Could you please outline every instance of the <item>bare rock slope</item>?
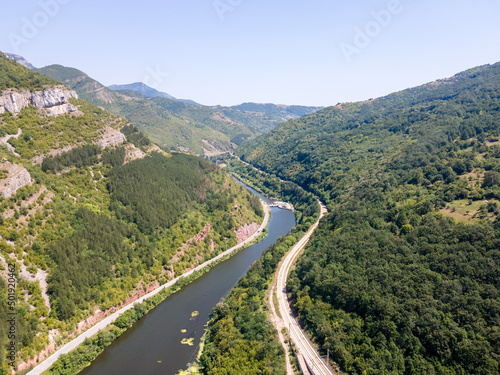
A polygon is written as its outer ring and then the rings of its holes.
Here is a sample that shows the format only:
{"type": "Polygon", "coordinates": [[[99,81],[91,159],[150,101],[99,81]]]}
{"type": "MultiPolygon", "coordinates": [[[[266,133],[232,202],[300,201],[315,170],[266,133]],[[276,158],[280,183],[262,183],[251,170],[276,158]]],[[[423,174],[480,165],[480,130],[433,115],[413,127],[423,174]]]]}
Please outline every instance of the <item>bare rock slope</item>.
{"type": "Polygon", "coordinates": [[[76,107],[69,103],[69,98],[78,98],[78,97],[75,91],[68,89],[63,86],[33,92],[26,90],[17,90],[11,89],[3,92],[0,96],[0,114],[7,112],[10,112],[16,115],[24,108],[30,105],[32,105],[39,109],[43,110],[48,114],[52,116],[57,116],[63,114],[72,113],[77,111],[76,107]]]}

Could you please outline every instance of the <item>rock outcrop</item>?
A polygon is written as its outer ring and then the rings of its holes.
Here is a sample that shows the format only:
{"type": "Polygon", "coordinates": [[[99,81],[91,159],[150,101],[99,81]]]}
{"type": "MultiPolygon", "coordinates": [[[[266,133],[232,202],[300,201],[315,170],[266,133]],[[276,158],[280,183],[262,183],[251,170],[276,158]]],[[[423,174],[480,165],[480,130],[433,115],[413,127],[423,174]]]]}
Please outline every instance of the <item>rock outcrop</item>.
{"type": "Polygon", "coordinates": [[[0,180],[0,194],[6,198],[10,198],[20,188],[31,183],[31,177],[28,171],[23,167],[9,162],[4,160],[3,162],[0,162],[0,171],[6,171],[6,176],[0,180]]]}
{"type": "Polygon", "coordinates": [[[0,95],[0,114],[6,112],[10,112],[16,115],[24,108],[30,105],[32,105],[39,109],[43,110],[48,114],[52,116],[56,116],[69,113],[77,112],[77,108],[69,103],[68,99],[73,98],[78,98],[77,93],[62,86],[40,91],[31,92],[27,90],[15,90],[13,89],[5,91],[0,95]]]}
{"type": "Polygon", "coordinates": [[[244,241],[256,232],[259,228],[259,224],[252,222],[252,223],[242,226],[235,232],[237,237],[237,242],[238,244],[244,241]]]}
{"type": "Polygon", "coordinates": [[[144,158],[147,154],[140,149],[134,146],[133,144],[130,144],[126,146],[125,164],[126,163],[133,160],[140,159],[144,158]]]}
{"type": "Polygon", "coordinates": [[[105,132],[95,143],[100,147],[104,149],[108,146],[116,146],[121,144],[125,142],[126,138],[125,135],[118,130],[107,127],[105,132]]]}

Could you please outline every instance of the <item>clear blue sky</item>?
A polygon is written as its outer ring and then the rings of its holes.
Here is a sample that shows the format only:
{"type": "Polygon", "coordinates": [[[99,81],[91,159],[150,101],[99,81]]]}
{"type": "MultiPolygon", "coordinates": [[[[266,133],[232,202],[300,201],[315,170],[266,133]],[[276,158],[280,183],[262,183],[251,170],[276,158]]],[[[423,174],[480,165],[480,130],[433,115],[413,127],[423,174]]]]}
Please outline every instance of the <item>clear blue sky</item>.
{"type": "Polygon", "coordinates": [[[106,85],[142,81],[179,98],[189,98],[204,104],[232,105],[247,101],[328,106],[339,102],[365,100],[449,76],[474,66],[500,61],[500,0],[370,0],[265,0],[25,0],[2,2],[2,21],[0,25],[0,51],[16,52],[38,67],[56,63],[77,68],[106,85]]]}

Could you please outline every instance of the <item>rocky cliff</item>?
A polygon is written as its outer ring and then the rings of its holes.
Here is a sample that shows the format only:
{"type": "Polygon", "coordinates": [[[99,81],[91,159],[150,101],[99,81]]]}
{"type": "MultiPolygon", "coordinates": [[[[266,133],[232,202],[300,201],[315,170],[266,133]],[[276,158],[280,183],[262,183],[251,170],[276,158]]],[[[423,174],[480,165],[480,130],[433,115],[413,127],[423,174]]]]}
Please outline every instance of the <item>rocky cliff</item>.
{"type": "Polygon", "coordinates": [[[0,194],[6,198],[10,198],[20,188],[30,183],[31,183],[31,177],[28,171],[23,167],[19,165],[13,164],[5,160],[0,163],[0,171],[2,171],[3,178],[0,179],[0,194]]]}
{"type": "Polygon", "coordinates": [[[72,113],[77,111],[76,107],[69,103],[68,99],[73,98],[78,98],[77,93],[62,86],[39,91],[31,92],[27,90],[13,90],[13,89],[5,91],[0,95],[0,114],[6,112],[10,112],[16,115],[24,108],[30,105],[32,105],[39,109],[43,110],[48,114],[52,116],[57,116],[63,114],[72,113]]]}
{"type": "Polygon", "coordinates": [[[125,142],[126,138],[124,134],[119,131],[119,130],[108,127],[107,127],[104,132],[96,143],[98,146],[104,149],[108,146],[116,146],[125,142]]]}

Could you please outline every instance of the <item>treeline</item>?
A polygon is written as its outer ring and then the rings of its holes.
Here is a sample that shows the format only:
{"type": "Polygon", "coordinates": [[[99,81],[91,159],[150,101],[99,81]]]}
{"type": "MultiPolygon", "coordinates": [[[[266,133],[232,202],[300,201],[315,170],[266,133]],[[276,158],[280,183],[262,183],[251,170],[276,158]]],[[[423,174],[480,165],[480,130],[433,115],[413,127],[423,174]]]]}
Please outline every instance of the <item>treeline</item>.
{"type": "Polygon", "coordinates": [[[42,163],[42,169],[44,172],[51,171],[55,173],[59,172],[64,169],[70,167],[75,167],[79,168],[85,166],[89,166],[97,163],[99,153],[101,152],[101,148],[96,145],[84,145],[58,155],[45,157],[42,163]]]}
{"type": "Polygon", "coordinates": [[[101,160],[103,163],[112,167],[119,166],[123,164],[125,160],[125,154],[126,152],[124,147],[109,148],[103,152],[99,146],[93,145],[85,145],[73,149],[55,156],[48,156],[44,158],[41,166],[43,171],[56,173],[61,171],[66,168],[73,167],[79,168],[96,164],[101,160]],[[102,151],[102,154],[100,158],[99,157],[102,151]]]}
{"type": "Polygon", "coordinates": [[[112,167],[120,166],[124,164],[126,151],[124,147],[118,147],[114,148],[111,148],[104,151],[101,157],[101,159],[104,165],[108,165],[112,167]]]}
{"type": "Polygon", "coordinates": [[[133,125],[127,125],[121,129],[121,131],[126,137],[127,141],[131,143],[135,146],[139,148],[143,148],[150,145],[151,143],[150,139],[146,136],[133,125]]]}
{"type": "Polygon", "coordinates": [[[339,105],[279,126],[269,135],[248,143],[236,151],[244,159],[281,178],[294,181],[317,194],[327,202],[331,211],[313,237],[289,282],[298,314],[321,348],[330,350],[331,356],[345,372],[352,374],[498,374],[500,370],[500,272],[499,174],[500,170],[500,64],[470,70],[447,80],[394,94],[368,102],[339,105]]]}

